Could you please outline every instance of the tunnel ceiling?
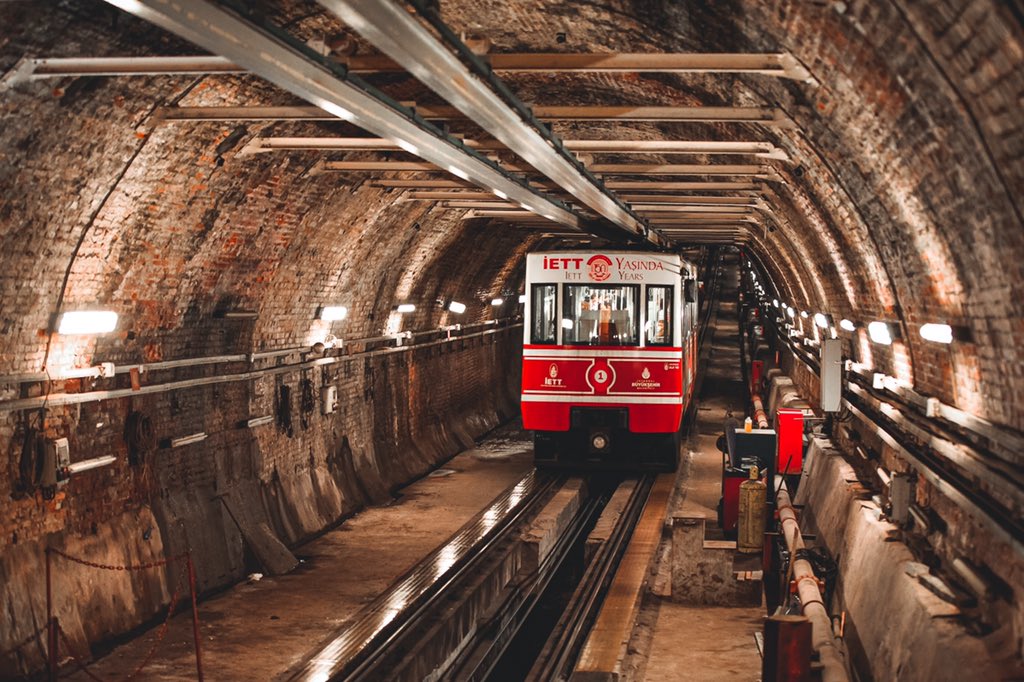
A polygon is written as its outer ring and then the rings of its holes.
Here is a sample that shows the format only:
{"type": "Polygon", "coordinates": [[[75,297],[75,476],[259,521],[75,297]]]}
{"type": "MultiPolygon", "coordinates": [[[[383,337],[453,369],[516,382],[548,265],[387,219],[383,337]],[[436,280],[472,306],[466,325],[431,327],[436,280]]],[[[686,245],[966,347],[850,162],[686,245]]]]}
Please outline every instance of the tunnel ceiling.
{"type": "MultiPolygon", "coordinates": [[[[1020,2],[789,2],[785,1],[485,2],[443,0],[438,15],[457,35],[489,53],[786,53],[808,72],[806,79],[740,74],[496,72],[509,89],[537,112],[555,106],[765,107],[792,125],[721,122],[555,120],[550,128],[571,147],[571,141],[739,141],[771,144],[782,156],[586,152],[586,164],[708,164],[685,175],[603,175],[605,182],[753,182],[754,190],[676,189],[657,192],[682,197],[730,197],[751,207],[747,224],[722,237],[714,224],[699,225],[714,234],[668,239],[670,248],[706,241],[740,244],[769,280],[772,295],[796,308],[857,321],[890,320],[901,334],[891,346],[872,344],[863,328],[848,337],[853,358],[997,424],[1024,429],[1024,369],[1019,340],[1024,331],[1024,226],[1021,219],[1024,77],[1020,2]],[[923,341],[917,330],[932,321],[960,328],[958,341],[949,346],[923,341]],[[718,174],[722,165],[765,165],[768,178],[718,174]]],[[[418,162],[406,151],[259,150],[268,138],[370,138],[368,132],[344,121],[172,121],[163,114],[168,108],[306,105],[294,94],[247,73],[18,79],[25,58],[207,54],[191,43],[99,1],[1,4],[2,50],[0,230],[3,346],[0,363],[5,374],[110,361],[149,361],[308,344],[324,331],[315,314],[322,305],[343,304],[351,311],[342,334],[351,338],[493,317],[491,298],[515,296],[521,290],[523,256],[530,248],[604,242],[525,215],[502,219],[390,186],[383,180],[444,180],[465,184],[443,171],[337,170],[331,162],[418,162]],[[84,340],[47,334],[57,312],[87,307],[115,308],[123,317],[116,334],[84,340]],[[230,323],[215,316],[225,310],[252,310],[257,317],[230,323]],[[463,321],[443,308],[453,298],[470,304],[463,321]],[[403,301],[417,304],[417,313],[399,319],[392,308],[403,301]]],[[[254,16],[340,61],[379,53],[319,3],[260,3],[254,16]]],[[[396,101],[415,101],[423,110],[448,104],[409,74],[365,74],[366,81],[396,101]]],[[[440,125],[450,134],[485,145],[492,138],[471,121],[455,118],[440,125]]],[[[507,167],[524,163],[508,152],[486,151],[507,167]]],[[[598,217],[577,202],[577,214],[598,217]]],[[[624,197],[644,190],[614,189],[624,197]]]]}

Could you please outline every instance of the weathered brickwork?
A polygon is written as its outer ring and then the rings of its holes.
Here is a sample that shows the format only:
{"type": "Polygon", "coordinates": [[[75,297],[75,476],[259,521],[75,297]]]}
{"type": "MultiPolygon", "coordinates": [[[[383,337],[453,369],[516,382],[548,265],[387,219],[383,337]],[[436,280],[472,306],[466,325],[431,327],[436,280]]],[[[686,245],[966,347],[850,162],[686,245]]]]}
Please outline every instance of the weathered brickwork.
{"type": "MultiPolygon", "coordinates": [[[[751,235],[750,248],[783,299],[795,308],[859,321],[895,321],[902,336],[889,348],[869,342],[863,329],[849,338],[848,352],[856,360],[913,383],[916,389],[1009,428],[1024,429],[1024,202],[1022,30],[1015,5],[994,0],[850,1],[757,0],[572,3],[444,0],[441,15],[458,32],[491,40],[493,51],[790,52],[811,70],[817,85],[752,76],[636,74],[508,76],[507,81],[527,103],[778,106],[797,124],[795,129],[726,124],[556,123],[555,131],[567,138],[761,140],[774,142],[791,156],[764,192],[769,230],[751,235]],[[935,320],[967,327],[971,339],[944,348],[919,339],[918,328],[935,320]]],[[[342,123],[169,123],[152,115],[160,105],[289,105],[294,99],[250,75],[124,78],[69,78],[20,84],[0,95],[0,375],[113,363],[153,362],[304,347],[333,335],[350,340],[513,315],[526,251],[541,242],[532,232],[477,220],[369,183],[369,174],[324,172],[323,159],[381,159],[382,154],[243,153],[256,135],[351,135],[356,131],[342,123]],[[106,306],[122,315],[117,332],[96,338],[48,335],[55,311],[106,306]],[[349,318],[332,324],[316,319],[322,305],[347,305],[349,318]],[[453,299],[469,306],[461,317],[443,309],[453,299]],[[414,302],[417,311],[400,317],[393,307],[414,302]],[[255,318],[225,319],[230,311],[251,311],[255,318]],[[497,295],[510,301],[496,311],[488,303],[497,295]]],[[[192,548],[200,558],[203,588],[229,583],[247,570],[245,550],[221,497],[249,519],[265,521],[284,542],[298,542],[426,469],[515,411],[516,349],[515,333],[498,334],[400,352],[353,355],[336,364],[173,392],[48,409],[44,423],[37,412],[0,412],[0,567],[5,611],[20,614],[10,641],[25,637],[39,622],[38,550],[46,541],[117,562],[192,548]],[[73,460],[114,453],[117,464],[72,479],[59,505],[16,493],[22,437],[29,426],[70,440],[73,460]],[[149,414],[160,440],[205,431],[203,442],[154,452],[141,463],[128,464],[122,431],[131,409],[149,414]],[[303,392],[337,385],[339,412],[301,414],[303,392]],[[292,435],[276,424],[238,428],[249,417],[277,414],[283,387],[291,392],[292,435]],[[117,551],[95,539],[118,539],[117,551]]],[[[197,49],[96,0],[0,4],[0,74],[26,56],[195,54],[197,49]]],[[[124,631],[152,614],[167,597],[168,582],[160,576],[116,587],[127,606],[116,620],[69,619],[71,634],[80,644],[124,631]]],[[[327,13],[310,12],[301,2],[270,13],[301,38],[321,38],[339,29],[327,13]]],[[[143,385],[245,371],[247,362],[157,370],[142,376],[143,385]]],[[[431,101],[413,78],[387,76],[378,82],[394,98],[431,101]]],[[[49,390],[74,392],[130,386],[127,374],[112,379],[54,382],[49,390]]],[[[46,384],[0,383],[0,400],[41,396],[46,384]]],[[[597,156],[594,162],[680,162],[679,156],[597,156]]],[[[966,522],[949,541],[970,549],[972,527],[966,522]]],[[[480,138],[474,125],[452,122],[451,131],[480,138]]],[[[300,361],[288,356],[258,362],[259,368],[300,361]]],[[[18,670],[38,660],[4,661],[18,670]]]]}

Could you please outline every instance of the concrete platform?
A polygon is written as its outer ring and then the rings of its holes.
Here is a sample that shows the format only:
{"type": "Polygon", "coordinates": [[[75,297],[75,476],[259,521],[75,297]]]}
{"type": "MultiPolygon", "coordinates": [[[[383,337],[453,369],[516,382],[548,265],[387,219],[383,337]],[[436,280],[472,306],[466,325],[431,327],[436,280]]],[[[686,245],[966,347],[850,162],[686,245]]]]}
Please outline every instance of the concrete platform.
{"type": "Polygon", "coordinates": [[[701,360],[705,374],[700,390],[695,426],[687,440],[676,502],[670,512],[671,535],[661,553],[659,573],[671,575],[671,588],[665,596],[648,595],[623,666],[622,679],[657,681],[752,681],[760,678],[761,664],[753,634],[761,631],[765,613],[760,598],[760,581],[735,581],[736,562],[733,551],[726,547],[706,546],[704,527],[717,525],[717,506],[720,495],[722,455],[715,445],[728,411],[743,419],[745,392],[741,377],[737,310],[735,302],[735,283],[727,266],[721,301],[711,323],[714,328],[709,355],[701,360]],[[698,572],[705,576],[696,587],[690,583],[698,572]],[[687,518],[689,534],[675,523],[687,518]],[[723,607],[722,603],[741,603],[745,605],[723,607]],[[697,570],[702,561],[707,571],[697,570]]]}
{"type": "MultiPolygon", "coordinates": [[[[203,661],[207,680],[272,680],[302,659],[310,650],[484,508],[497,495],[532,469],[532,448],[528,437],[516,428],[504,428],[473,449],[457,455],[434,474],[403,488],[389,505],[367,509],[312,542],[293,549],[303,563],[291,573],[237,586],[201,602],[203,661]]],[[[162,680],[195,680],[195,667],[190,616],[186,613],[175,616],[153,659],[137,679],[162,680]]],[[[159,629],[154,628],[115,648],[111,653],[89,667],[100,677],[122,679],[132,672],[153,645],[159,629]]],[[[77,672],[65,679],[86,680],[85,674],[77,672]]]]}

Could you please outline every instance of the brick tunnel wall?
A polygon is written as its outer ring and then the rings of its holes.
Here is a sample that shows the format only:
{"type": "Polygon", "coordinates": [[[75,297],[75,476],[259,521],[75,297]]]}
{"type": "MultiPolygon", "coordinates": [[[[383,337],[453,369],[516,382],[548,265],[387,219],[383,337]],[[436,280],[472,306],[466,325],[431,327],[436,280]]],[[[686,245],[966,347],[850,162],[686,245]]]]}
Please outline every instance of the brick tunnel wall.
{"type": "MultiPolygon", "coordinates": [[[[521,332],[518,327],[491,327],[489,333],[397,350],[357,341],[384,334],[480,323],[517,314],[525,254],[539,239],[515,230],[496,228],[368,184],[365,175],[318,173],[317,155],[237,157],[238,147],[261,126],[242,131],[230,125],[157,126],[148,116],[157,103],[210,104],[238,98],[281,104],[281,95],[250,76],[215,78],[69,79],[22,86],[0,94],[0,245],[4,266],[0,272],[0,400],[127,388],[130,376],[93,380],[17,381],[9,377],[46,368],[51,374],[99,363],[152,363],[300,348],[335,335],[346,344],[326,354],[339,362],[302,370],[295,366],[314,357],[296,352],[276,358],[149,370],[141,375],[142,387],[256,371],[253,379],[46,409],[44,422],[38,410],[0,412],[0,608],[11,627],[0,630],[0,653],[28,637],[45,622],[43,546],[50,545],[91,561],[114,565],[142,563],[193,550],[201,590],[223,587],[257,568],[227,507],[243,525],[265,525],[287,545],[301,542],[472,444],[473,439],[517,414],[521,332]],[[22,486],[19,467],[26,433],[32,428],[51,438],[69,438],[72,462],[105,455],[118,457],[114,465],[74,476],[52,501],[22,486]],[[110,308],[121,314],[116,332],[95,338],[47,334],[55,309],[110,308]],[[177,448],[158,448],[132,464],[125,441],[125,421],[131,410],[147,414],[160,441],[205,431],[206,440],[177,448]],[[281,386],[291,388],[291,435],[276,423],[246,429],[240,425],[252,417],[277,414],[281,386]],[[337,386],[340,409],[333,415],[320,415],[320,387],[337,386]],[[349,318],[331,324],[317,319],[323,305],[346,305],[349,318]],[[303,381],[308,380],[317,404],[303,414],[303,381]],[[224,319],[223,310],[252,310],[253,319],[224,319]],[[461,317],[443,309],[453,299],[468,304],[461,317]],[[416,304],[416,312],[402,316],[392,311],[402,301],[416,304]],[[500,308],[490,304],[498,295],[510,301],[500,308]]],[[[174,589],[178,571],[106,572],[56,559],[56,610],[75,648],[123,633],[156,614],[174,589]]],[[[137,54],[140,49],[194,51],[138,23],[138,30],[118,31],[111,23],[114,12],[97,3],[61,3],[41,8],[16,5],[0,8],[0,25],[12,28],[2,46],[1,72],[26,54],[137,54]]],[[[0,660],[0,677],[40,667],[40,648],[31,644],[0,660]]]]}
{"type": "MultiPolygon", "coordinates": [[[[854,359],[1004,427],[1024,429],[1024,361],[1019,340],[1024,330],[1024,233],[1020,192],[1024,133],[1017,106],[1024,90],[1020,3],[972,0],[809,2],[744,0],[577,3],[444,1],[441,14],[456,31],[492,40],[494,51],[791,52],[813,72],[817,85],[754,77],[649,74],[535,77],[511,74],[506,80],[528,102],[778,106],[798,124],[796,130],[730,125],[637,124],[617,127],[617,137],[640,139],[754,139],[774,142],[791,156],[764,192],[772,208],[766,232],[751,234],[749,247],[782,299],[799,309],[858,320],[896,321],[903,336],[890,349],[869,343],[863,331],[850,349],[854,359]],[[931,320],[965,326],[972,341],[939,348],[920,340],[916,329],[931,320]]],[[[538,239],[509,227],[483,224],[372,185],[364,175],[323,172],[318,153],[244,155],[245,142],[258,134],[321,135],[337,133],[330,124],[173,124],[153,119],[158,105],[290,104],[292,99],[250,76],[83,78],[26,83],[0,93],[0,336],[0,374],[66,369],[101,362],[151,362],[306,345],[333,333],[347,339],[486,319],[491,296],[519,291],[521,258],[538,239]],[[105,306],[122,313],[118,332],[94,340],[46,335],[55,310],[105,306]],[[315,319],[319,305],[346,304],[350,319],[330,326],[315,319]],[[255,320],[223,320],[213,314],[226,309],[253,310],[255,320]],[[443,312],[442,303],[453,298],[470,304],[462,319],[443,312]],[[418,304],[416,313],[399,318],[391,310],[405,300],[418,304]]],[[[289,439],[268,426],[252,432],[236,429],[235,420],[269,411],[278,379],[49,411],[46,433],[72,438],[72,460],[111,451],[119,464],[72,481],[64,509],[54,513],[35,500],[11,499],[23,431],[34,423],[30,414],[0,414],[0,443],[7,467],[0,501],[6,527],[0,543],[4,566],[51,533],[85,543],[132,546],[141,558],[182,544],[188,526],[171,521],[223,514],[187,491],[200,483],[259,501],[259,512],[285,539],[297,538],[437,457],[435,446],[412,456],[401,445],[428,426],[431,414],[498,414],[501,392],[484,408],[443,391],[404,408],[401,378],[431,371],[384,357],[307,373],[361,391],[382,414],[342,412],[289,439]],[[173,452],[176,465],[159,470],[160,452],[139,470],[126,465],[120,428],[130,402],[151,411],[161,438],[207,430],[211,439],[173,452]],[[316,489],[310,509],[276,503],[316,489]]],[[[197,49],[93,0],[2,4],[0,70],[6,72],[24,56],[195,54],[197,49]]],[[[132,584],[121,583],[126,621],[105,623],[105,633],[127,628],[168,597],[166,581],[132,584]]],[[[208,585],[237,574],[240,546],[228,525],[208,538],[208,585]]],[[[326,19],[289,2],[288,28],[301,38],[323,36],[326,19]]],[[[509,367],[475,366],[490,356],[473,355],[457,369],[488,385],[507,384],[509,367]]],[[[15,589],[4,598],[7,612],[21,614],[19,634],[38,622],[38,608],[15,589]]],[[[571,139],[597,138],[611,131],[608,124],[557,123],[556,132],[571,139]]],[[[44,387],[2,383],[0,400],[38,395],[44,387]]],[[[143,382],[213,373],[215,368],[191,368],[146,377],[143,382]]],[[[394,97],[419,96],[399,78],[388,90],[394,97]]],[[[595,162],[651,160],[596,157],[595,162]]],[[[297,387],[297,374],[279,379],[297,387]]]]}
{"type": "MultiPolygon", "coordinates": [[[[1024,127],[1017,112],[1024,89],[1024,35],[1020,3],[972,0],[809,2],[786,0],[677,1],[586,3],[492,3],[475,0],[442,2],[444,18],[459,32],[493,41],[495,51],[577,52],[581,51],[751,53],[788,51],[805,64],[817,82],[812,85],[777,78],[655,74],[546,76],[507,75],[525,101],[547,103],[571,97],[577,103],[702,106],[776,106],[794,121],[795,129],[723,124],[614,124],[617,137],[640,139],[767,140],[786,150],[792,162],[773,165],[783,181],[767,183],[766,231],[751,233],[749,244],[783,300],[796,308],[858,321],[885,320],[895,323],[901,336],[891,349],[868,343],[865,332],[854,350],[856,360],[913,383],[918,389],[999,424],[1024,430],[1024,361],[1019,344],[1024,316],[1024,205],[1018,189],[1024,177],[1024,127]],[[965,327],[971,340],[946,347],[923,341],[917,330],[928,321],[965,327]]],[[[597,139],[611,130],[608,124],[556,123],[555,131],[567,138],[597,139]]],[[[654,162],[651,157],[595,157],[595,162],[654,162]]],[[[677,163],[680,157],[662,156],[658,162],[677,163]]]]}

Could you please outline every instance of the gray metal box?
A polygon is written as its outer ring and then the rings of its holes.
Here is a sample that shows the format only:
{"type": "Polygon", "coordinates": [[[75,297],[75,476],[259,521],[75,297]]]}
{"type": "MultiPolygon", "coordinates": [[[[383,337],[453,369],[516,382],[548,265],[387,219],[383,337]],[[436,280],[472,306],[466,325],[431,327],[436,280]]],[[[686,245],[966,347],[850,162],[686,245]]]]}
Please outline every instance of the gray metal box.
{"type": "Polygon", "coordinates": [[[842,348],[840,339],[824,339],[821,345],[820,368],[820,380],[821,394],[820,399],[821,409],[826,412],[837,412],[841,410],[842,390],[842,348]]]}

